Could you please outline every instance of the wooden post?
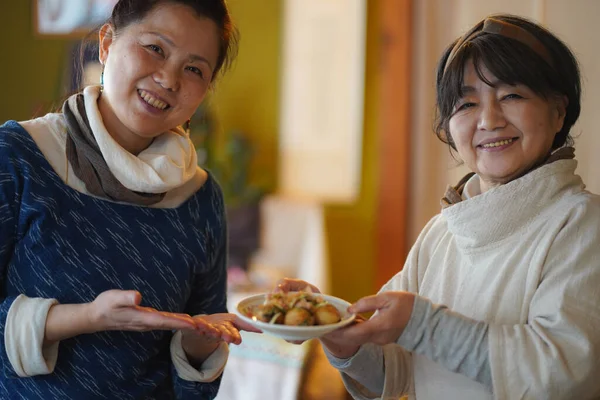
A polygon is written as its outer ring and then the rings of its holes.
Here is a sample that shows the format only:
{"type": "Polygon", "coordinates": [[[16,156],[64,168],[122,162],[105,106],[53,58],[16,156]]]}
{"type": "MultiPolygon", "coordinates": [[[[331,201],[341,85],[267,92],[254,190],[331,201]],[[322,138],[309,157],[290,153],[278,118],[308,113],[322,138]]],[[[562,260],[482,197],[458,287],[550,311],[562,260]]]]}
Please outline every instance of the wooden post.
{"type": "Polygon", "coordinates": [[[381,69],[380,74],[380,122],[378,150],[379,157],[377,225],[376,234],[376,276],[375,282],[377,290],[395,274],[402,269],[408,251],[406,240],[409,181],[410,151],[410,114],[411,80],[412,30],[412,0],[379,0],[380,4],[381,69]]]}

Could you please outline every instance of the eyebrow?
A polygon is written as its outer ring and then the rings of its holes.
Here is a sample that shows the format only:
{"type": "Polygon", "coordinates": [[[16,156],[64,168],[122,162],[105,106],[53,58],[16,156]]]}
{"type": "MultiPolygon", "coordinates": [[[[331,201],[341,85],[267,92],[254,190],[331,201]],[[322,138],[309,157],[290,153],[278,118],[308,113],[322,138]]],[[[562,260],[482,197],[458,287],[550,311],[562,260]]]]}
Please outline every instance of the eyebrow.
{"type": "MultiPolygon", "coordinates": [[[[199,55],[194,54],[190,54],[189,58],[190,62],[198,61],[206,63],[210,68],[212,70],[213,68],[211,64],[206,58],[199,55]]],[[[172,40],[163,34],[155,31],[149,31],[148,34],[151,34],[157,36],[167,43],[173,47],[178,47],[172,40]]]]}
{"type": "MultiPolygon", "coordinates": [[[[490,82],[494,88],[504,88],[509,87],[513,88],[517,86],[518,85],[511,85],[502,81],[498,80],[495,80],[490,82]]],[[[469,94],[477,91],[475,88],[471,86],[461,86],[461,90],[463,94],[469,94]]]]}

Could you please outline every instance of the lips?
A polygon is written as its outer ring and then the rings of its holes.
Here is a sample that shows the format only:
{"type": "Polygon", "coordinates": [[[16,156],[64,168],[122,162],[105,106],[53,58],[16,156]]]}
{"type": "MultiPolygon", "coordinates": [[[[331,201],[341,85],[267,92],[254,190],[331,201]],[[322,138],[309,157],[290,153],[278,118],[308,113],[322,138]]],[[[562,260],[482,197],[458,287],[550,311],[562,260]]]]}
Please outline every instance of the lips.
{"type": "Polygon", "coordinates": [[[481,147],[486,148],[490,148],[497,147],[501,146],[506,145],[513,142],[516,139],[510,138],[512,139],[507,139],[488,143],[481,145],[481,147]]]}
{"type": "Polygon", "coordinates": [[[139,96],[148,104],[153,107],[159,110],[166,110],[171,106],[167,102],[157,96],[156,95],[142,89],[139,89],[138,92],[139,96]]]}
{"type": "Polygon", "coordinates": [[[486,140],[477,146],[483,148],[488,149],[503,146],[512,143],[518,139],[517,137],[509,137],[505,138],[498,138],[486,140]]]}

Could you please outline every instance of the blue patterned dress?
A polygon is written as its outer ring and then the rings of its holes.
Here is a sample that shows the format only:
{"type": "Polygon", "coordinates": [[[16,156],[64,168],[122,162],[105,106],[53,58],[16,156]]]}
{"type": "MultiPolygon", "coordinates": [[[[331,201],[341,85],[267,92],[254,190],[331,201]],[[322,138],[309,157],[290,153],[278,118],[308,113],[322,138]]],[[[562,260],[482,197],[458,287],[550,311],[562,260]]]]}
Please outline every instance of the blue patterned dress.
{"type": "MultiPolygon", "coordinates": [[[[222,193],[218,185],[211,176],[198,192],[176,209],[150,208],[109,202],[80,193],[66,185],[54,171],[30,136],[18,123],[12,121],[0,126],[0,331],[3,338],[8,310],[19,293],[31,297],[54,298],[63,304],[89,302],[102,292],[111,289],[138,290],[143,295],[142,305],[170,312],[182,312],[194,315],[226,312],[226,231],[222,193]]],[[[168,331],[139,332],[110,331],[74,337],[60,342],[57,363],[53,374],[22,378],[16,375],[8,359],[4,343],[0,344],[0,399],[212,399],[218,390],[220,378],[211,383],[188,382],[179,378],[171,362],[169,347],[172,333],[168,331]]]]}

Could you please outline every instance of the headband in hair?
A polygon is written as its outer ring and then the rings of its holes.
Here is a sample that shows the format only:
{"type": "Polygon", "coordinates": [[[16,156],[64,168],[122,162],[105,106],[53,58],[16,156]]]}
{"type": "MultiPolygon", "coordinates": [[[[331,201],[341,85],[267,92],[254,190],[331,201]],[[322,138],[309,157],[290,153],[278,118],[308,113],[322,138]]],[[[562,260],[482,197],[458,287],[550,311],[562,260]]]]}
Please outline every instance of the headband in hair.
{"type": "Polygon", "coordinates": [[[461,37],[453,48],[446,62],[444,69],[444,74],[460,49],[467,43],[484,33],[497,34],[520,42],[530,48],[546,61],[549,65],[553,64],[549,53],[547,49],[541,41],[537,39],[534,35],[525,29],[513,24],[493,18],[486,18],[482,25],[481,23],[465,35],[461,37]]]}

